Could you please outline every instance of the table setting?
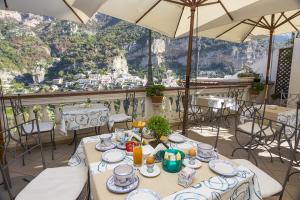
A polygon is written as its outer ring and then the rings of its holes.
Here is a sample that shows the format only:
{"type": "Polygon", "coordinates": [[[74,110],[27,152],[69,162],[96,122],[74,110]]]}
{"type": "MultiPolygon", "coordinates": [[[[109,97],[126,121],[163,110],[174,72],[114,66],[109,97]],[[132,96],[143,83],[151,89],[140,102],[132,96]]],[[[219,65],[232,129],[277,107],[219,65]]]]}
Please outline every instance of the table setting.
{"type": "MultiPolygon", "coordinates": [[[[131,131],[118,130],[110,135],[85,138],[81,141],[82,149],[77,152],[83,151],[86,157],[82,159],[86,162],[80,163],[89,166],[91,181],[92,195],[94,200],[107,199],[123,199],[130,200],[147,198],[155,200],[184,199],[188,198],[195,199],[216,199],[217,196],[233,196],[246,191],[251,190],[253,193],[250,199],[259,199],[260,190],[254,174],[249,170],[241,166],[236,165],[226,158],[221,155],[210,145],[192,140],[184,136],[177,132],[170,134],[164,144],[159,144],[154,148],[148,144],[134,141],[136,144],[130,146],[126,144],[132,144],[131,138],[134,133],[131,131]],[[115,147],[102,152],[103,146],[111,146],[111,143],[115,143],[115,147]],[[118,148],[117,144],[125,141],[125,149],[118,148]],[[220,187],[224,187],[223,182],[231,185],[225,188],[215,188],[221,183],[220,187]],[[96,145],[103,145],[100,150],[96,149],[96,145]],[[197,198],[200,194],[201,198],[197,198]]],[[[74,160],[71,159],[69,164],[75,164],[74,160]]]]}

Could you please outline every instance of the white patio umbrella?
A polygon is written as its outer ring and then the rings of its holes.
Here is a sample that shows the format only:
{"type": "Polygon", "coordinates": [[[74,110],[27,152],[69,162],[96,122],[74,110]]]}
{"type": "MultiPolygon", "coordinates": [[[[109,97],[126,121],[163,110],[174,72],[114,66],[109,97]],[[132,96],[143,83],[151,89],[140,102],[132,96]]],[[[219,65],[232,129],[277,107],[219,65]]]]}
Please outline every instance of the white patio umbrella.
{"type": "Polygon", "coordinates": [[[71,4],[75,0],[71,0],[67,2],[64,0],[0,0],[0,10],[8,10],[22,12],[35,14],[39,15],[48,16],[54,17],[63,20],[67,20],[79,23],[84,23],[88,21],[89,17],[87,16],[81,11],[71,6],[71,4]]]}
{"type": "MultiPolygon", "coordinates": [[[[235,42],[242,42],[257,38],[265,37],[269,36],[269,41],[268,54],[266,74],[266,81],[265,100],[267,100],[268,94],[268,89],[270,73],[273,37],[276,34],[281,34],[295,31],[299,32],[300,26],[300,1],[296,0],[291,0],[297,4],[292,8],[298,10],[285,11],[283,6],[280,13],[276,13],[268,15],[260,16],[254,18],[244,19],[230,24],[207,30],[201,31],[202,30],[196,31],[200,36],[235,42]]],[[[290,0],[285,0],[285,3],[290,0]]]]}
{"type": "Polygon", "coordinates": [[[133,23],[161,33],[170,37],[177,37],[189,31],[189,37],[186,72],[186,80],[184,104],[183,133],[185,133],[186,128],[189,92],[190,76],[192,60],[192,43],[193,31],[195,27],[204,25],[209,22],[225,15],[227,16],[227,21],[221,25],[229,23],[233,20],[233,18],[230,13],[243,7],[259,1],[266,1],[264,0],[89,0],[88,2],[84,0],[75,0],[75,3],[71,5],[79,9],[91,18],[96,12],[98,12],[133,23]],[[195,15],[196,9],[199,14],[195,15]]]}

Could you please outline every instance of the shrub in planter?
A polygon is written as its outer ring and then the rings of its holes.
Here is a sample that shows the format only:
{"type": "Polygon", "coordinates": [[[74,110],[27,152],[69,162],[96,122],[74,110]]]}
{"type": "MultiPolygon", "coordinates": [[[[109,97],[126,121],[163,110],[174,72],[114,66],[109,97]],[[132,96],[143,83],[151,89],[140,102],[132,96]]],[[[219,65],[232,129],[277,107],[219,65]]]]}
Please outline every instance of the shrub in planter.
{"type": "Polygon", "coordinates": [[[159,141],[159,140],[162,136],[166,136],[170,134],[171,132],[170,125],[167,119],[164,118],[160,116],[153,116],[148,120],[147,125],[148,130],[152,131],[153,132],[155,137],[157,141],[158,143],[159,141]]]}
{"type": "Polygon", "coordinates": [[[263,83],[259,82],[253,81],[251,85],[251,91],[250,89],[251,94],[256,95],[257,95],[262,91],[264,90],[265,85],[263,83]]]}
{"type": "Polygon", "coordinates": [[[161,92],[165,90],[165,87],[162,85],[153,85],[146,88],[146,95],[149,97],[151,97],[153,103],[161,103],[163,98],[163,92],[161,92]]]}

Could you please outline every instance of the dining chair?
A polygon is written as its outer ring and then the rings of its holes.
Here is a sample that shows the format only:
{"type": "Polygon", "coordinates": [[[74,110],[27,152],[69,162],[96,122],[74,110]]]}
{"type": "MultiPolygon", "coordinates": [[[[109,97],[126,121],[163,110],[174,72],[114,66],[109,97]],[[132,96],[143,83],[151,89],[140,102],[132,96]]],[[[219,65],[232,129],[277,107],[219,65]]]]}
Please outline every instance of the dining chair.
{"type": "Polygon", "coordinates": [[[0,162],[0,168],[1,174],[8,196],[10,200],[34,200],[49,199],[63,200],[67,199],[74,200],[80,199],[84,200],[88,200],[89,188],[87,180],[88,175],[86,167],[69,167],[47,168],[44,157],[43,147],[41,141],[41,137],[37,115],[35,113],[35,119],[30,120],[7,129],[1,132],[4,138],[4,144],[0,145],[0,149],[4,152],[1,158],[3,162],[0,162]],[[43,171],[26,185],[20,192],[14,192],[18,189],[15,187],[21,184],[12,180],[9,174],[9,170],[11,166],[15,165],[18,160],[34,149],[39,149],[41,154],[41,160],[43,171]],[[22,131],[26,132],[27,136],[34,144],[30,148],[26,148],[17,137],[18,137],[17,130],[22,128],[22,131]],[[9,152],[12,145],[19,145],[23,150],[15,152],[13,156],[10,156],[9,152]],[[33,128],[28,133],[24,128],[24,124],[31,124],[33,128]],[[36,133],[32,131],[36,129],[36,133]]]}
{"type": "Polygon", "coordinates": [[[263,149],[267,151],[270,156],[271,162],[273,162],[273,158],[272,154],[270,150],[271,146],[278,136],[277,126],[277,122],[273,120],[266,118],[264,114],[265,108],[265,104],[255,104],[254,102],[242,101],[239,104],[238,116],[236,117],[235,124],[235,137],[236,141],[239,146],[233,150],[232,155],[234,157],[235,152],[239,150],[245,150],[248,154],[248,161],[251,156],[254,160],[256,165],[258,165],[257,159],[253,152],[259,149],[263,149]]]}
{"type": "Polygon", "coordinates": [[[125,123],[128,130],[129,128],[128,122],[129,123],[131,123],[136,118],[138,105],[138,100],[136,97],[136,93],[134,92],[126,92],[126,95],[125,100],[123,100],[124,113],[122,113],[114,114],[110,116],[110,120],[114,122],[114,124],[119,123],[125,123]]]}
{"type": "Polygon", "coordinates": [[[289,154],[288,159],[289,157],[288,166],[286,172],[282,180],[283,181],[279,181],[274,178],[252,163],[248,160],[242,159],[233,159],[232,161],[240,165],[242,165],[249,169],[255,173],[258,179],[260,189],[262,196],[263,199],[271,197],[279,197],[280,200],[282,199],[288,182],[290,177],[296,173],[299,173],[299,171],[293,172],[293,166],[298,163],[294,161],[296,161],[297,157],[296,159],[297,149],[299,144],[300,134],[300,129],[278,122],[277,125],[281,127],[279,132],[282,132],[289,144],[290,149],[289,150],[289,154]],[[286,130],[290,130],[292,128],[294,131],[292,135],[288,134],[286,134],[286,130]],[[295,141],[294,146],[292,141],[295,141]]]}
{"type": "MultiPolygon", "coordinates": [[[[183,109],[184,102],[184,98],[185,96],[183,91],[177,90],[177,96],[175,101],[176,107],[176,112],[178,112],[178,118],[180,122],[178,125],[178,129],[179,129],[183,122],[184,108],[183,109]]],[[[197,106],[192,105],[193,99],[192,95],[189,95],[188,110],[188,120],[187,124],[188,126],[195,123],[195,119],[194,114],[196,110],[197,112],[197,106]]]]}
{"type": "MultiPolygon", "coordinates": [[[[19,137],[21,142],[23,137],[24,139],[25,137],[25,145],[28,146],[28,138],[26,132],[31,132],[32,130],[33,134],[37,133],[36,125],[32,127],[32,124],[24,124],[26,120],[25,112],[25,108],[23,105],[20,94],[15,98],[9,98],[10,103],[13,111],[14,119],[16,125],[21,124],[22,124],[23,128],[24,129],[18,129],[18,131],[19,137]]],[[[56,150],[55,138],[54,123],[52,122],[39,122],[40,133],[43,134],[49,134],[50,138],[50,141],[52,145],[52,160],[54,160],[54,150],[56,150]]],[[[25,162],[22,163],[25,165],[25,162]]]]}

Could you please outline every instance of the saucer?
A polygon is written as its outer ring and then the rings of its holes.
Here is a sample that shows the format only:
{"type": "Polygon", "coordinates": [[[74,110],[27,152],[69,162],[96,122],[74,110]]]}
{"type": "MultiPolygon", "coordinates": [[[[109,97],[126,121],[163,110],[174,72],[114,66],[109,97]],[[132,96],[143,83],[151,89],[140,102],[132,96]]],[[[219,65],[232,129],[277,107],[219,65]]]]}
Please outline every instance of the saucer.
{"type": "Polygon", "coordinates": [[[125,144],[121,145],[121,143],[118,143],[117,146],[118,149],[125,150],[126,148],[125,144]]]}
{"type": "Polygon", "coordinates": [[[222,160],[216,159],[218,160],[213,160],[208,163],[210,169],[218,174],[225,176],[230,176],[228,177],[235,176],[238,174],[238,170],[237,169],[233,164],[228,161],[222,160]]]}
{"type": "Polygon", "coordinates": [[[108,163],[116,163],[121,161],[125,158],[126,154],[123,150],[117,149],[110,149],[112,150],[105,151],[102,155],[102,160],[108,163]]]}
{"type": "Polygon", "coordinates": [[[126,198],[125,200],[142,200],[140,199],[149,200],[159,200],[161,199],[159,195],[155,192],[148,189],[139,189],[132,191],[126,198]]]}
{"type": "Polygon", "coordinates": [[[190,159],[189,158],[185,158],[183,161],[183,165],[190,168],[195,169],[197,169],[201,167],[202,165],[201,161],[200,161],[196,159],[195,158],[195,162],[194,165],[192,165],[189,163],[190,159]]]}
{"type": "Polygon", "coordinates": [[[146,177],[155,177],[159,175],[160,173],[160,168],[156,165],[155,164],[153,170],[155,170],[151,173],[150,174],[147,170],[147,166],[145,165],[143,165],[139,170],[142,175],[146,177]]]}
{"type": "Polygon", "coordinates": [[[96,149],[96,150],[104,152],[102,151],[106,151],[112,149],[116,147],[116,144],[115,143],[111,143],[111,145],[107,146],[101,146],[101,143],[97,143],[95,147],[96,149]]]}
{"type": "Polygon", "coordinates": [[[107,181],[106,185],[108,190],[114,193],[122,194],[124,193],[128,193],[134,190],[138,187],[139,183],[139,179],[138,176],[135,176],[134,181],[133,183],[127,186],[122,186],[124,187],[118,186],[116,186],[114,182],[114,176],[110,176],[107,181]]]}
{"type": "Polygon", "coordinates": [[[206,162],[207,163],[213,160],[219,159],[218,158],[217,152],[216,155],[215,155],[211,157],[202,157],[198,155],[197,154],[196,159],[200,160],[202,162],[206,162]]]}

